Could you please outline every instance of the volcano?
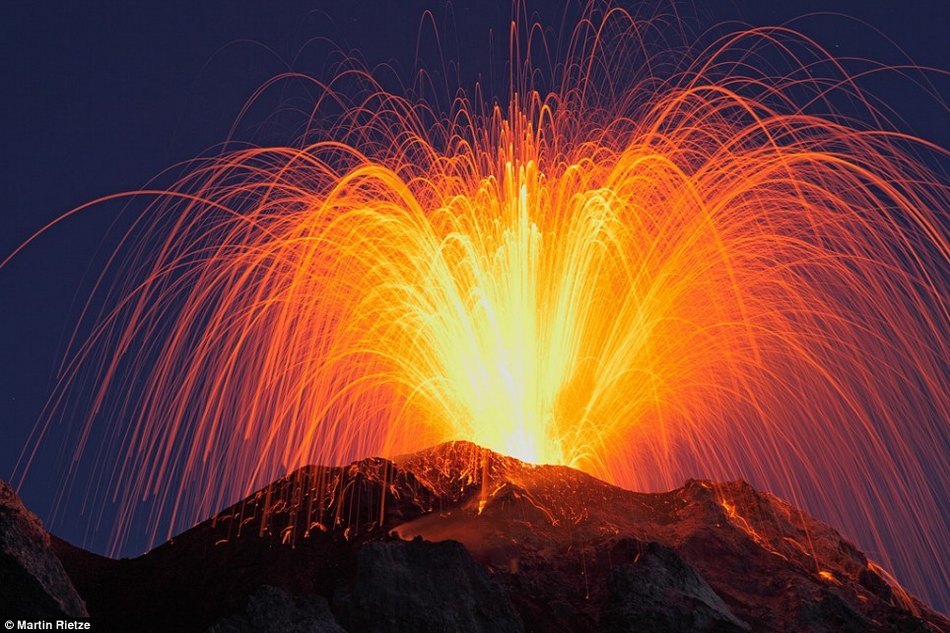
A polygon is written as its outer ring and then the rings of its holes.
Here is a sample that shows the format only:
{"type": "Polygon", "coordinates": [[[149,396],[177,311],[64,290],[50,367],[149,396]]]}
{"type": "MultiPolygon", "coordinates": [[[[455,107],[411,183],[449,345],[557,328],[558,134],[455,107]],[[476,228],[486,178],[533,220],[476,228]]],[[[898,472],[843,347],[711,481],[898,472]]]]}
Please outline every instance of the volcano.
{"type": "Polygon", "coordinates": [[[624,490],[567,467],[531,465],[460,441],[392,459],[368,458],[343,467],[309,466],[293,472],[138,558],[117,560],[96,555],[45,533],[6,485],[0,508],[0,577],[5,579],[0,606],[34,616],[56,613],[90,615],[96,631],[297,631],[347,633],[396,631],[591,632],[651,631],[796,632],[950,631],[947,618],[906,593],[888,575],[835,530],[781,500],[746,483],[691,480],[673,492],[647,494],[624,490]]]}

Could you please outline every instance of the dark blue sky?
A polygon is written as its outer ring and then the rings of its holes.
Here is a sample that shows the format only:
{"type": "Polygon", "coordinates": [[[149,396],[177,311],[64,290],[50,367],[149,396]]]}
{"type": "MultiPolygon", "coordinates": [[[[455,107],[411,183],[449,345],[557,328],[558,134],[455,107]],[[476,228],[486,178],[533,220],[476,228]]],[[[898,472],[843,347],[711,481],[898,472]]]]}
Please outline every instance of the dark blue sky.
{"type": "MultiPolygon", "coordinates": [[[[77,205],[106,194],[139,188],[163,169],[199,155],[224,140],[242,105],[258,85],[289,67],[320,77],[326,73],[328,44],[309,40],[327,36],[345,49],[357,49],[370,65],[394,58],[408,72],[414,66],[416,37],[423,9],[433,9],[438,23],[456,23],[443,31],[446,57],[460,59],[464,84],[499,74],[512,7],[507,0],[457,2],[406,0],[371,3],[328,1],[238,2],[148,2],[48,3],[15,0],[4,4],[0,20],[0,62],[3,157],[0,180],[0,260],[44,224],[77,205]],[[489,31],[503,44],[488,53],[489,31]]],[[[51,389],[53,378],[76,317],[75,299],[88,291],[87,269],[95,272],[109,246],[100,244],[119,207],[113,204],[95,208],[49,232],[0,271],[0,479],[8,477],[51,389]]],[[[698,13],[697,26],[735,19],[755,25],[774,25],[821,10],[856,17],[812,16],[795,23],[796,27],[836,54],[864,56],[892,64],[904,63],[898,45],[919,65],[949,68],[950,1],[940,0],[891,1],[863,0],[786,1],[736,0],[684,11],[698,13]]],[[[950,138],[946,109],[895,76],[869,86],[908,122],[907,130],[946,147],[950,138]]],[[[21,491],[28,505],[44,517],[59,481],[46,480],[39,471],[21,491]]],[[[278,116],[253,134],[258,143],[291,141],[278,116]]],[[[556,33],[563,13],[559,3],[528,3],[556,33]]],[[[87,518],[67,517],[53,527],[66,537],[80,542],[87,518]]],[[[280,105],[279,95],[259,109],[280,105]]]]}

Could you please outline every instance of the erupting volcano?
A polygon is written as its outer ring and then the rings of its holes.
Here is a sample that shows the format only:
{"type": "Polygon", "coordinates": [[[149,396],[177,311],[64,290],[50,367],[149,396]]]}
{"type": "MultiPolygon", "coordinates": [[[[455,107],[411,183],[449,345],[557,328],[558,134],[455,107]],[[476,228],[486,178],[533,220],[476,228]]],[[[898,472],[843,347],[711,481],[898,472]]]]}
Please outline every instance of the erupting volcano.
{"type": "MultiPolygon", "coordinates": [[[[147,621],[173,628],[209,626],[253,600],[314,594],[327,598],[317,610],[350,631],[378,630],[373,609],[401,621],[413,614],[381,606],[389,573],[424,574],[430,555],[464,575],[481,620],[470,630],[622,630],[635,624],[669,630],[946,630],[947,621],[908,594],[892,575],[940,609],[947,600],[948,315],[947,151],[890,125],[883,105],[860,89],[861,77],[890,69],[835,59],[817,43],[783,27],[737,30],[690,45],[669,43],[675,20],[592,3],[574,28],[562,60],[539,67],[548,42],[525,17],[511,23],[509,96],[502,101],[459,91],[444,112],[412,90],[394,92],[350,58],[328,83],[294,73],[275,79],[310,80],[318,93],[301,136],[285,146],[237,146],[190,164],[175,184],[111,196],[145,201],[100,279],[51,400],[17,468],[22,478],[53,424],[83,405],[84,421],[69,427],[71,462],[86,464],[94,518],[109,503],[119,504],[108,552],[121,553],[131,530],[145,519],[153,544],[192,529],[136,560],[112,562],[53,539],[54,547],[89,610],[118,628],[147,621]],[[826,524],[742,482],[717,484],[707,480],[746,480],[804,508],[874,553],[873,563],[826,524]],[[149,611],[146,594],[184,605],[190,623],[149,611]],[[188,579],[163,580],[161,569],[188,569],[188,579]],[[253,594],[261,583],[280,587],[276,597],[253,594]],[[766,582],[757,589],[739,581],[744,574],[766,582]]],[[[443,621],[469,626],[463,608],[443,621]]]]}

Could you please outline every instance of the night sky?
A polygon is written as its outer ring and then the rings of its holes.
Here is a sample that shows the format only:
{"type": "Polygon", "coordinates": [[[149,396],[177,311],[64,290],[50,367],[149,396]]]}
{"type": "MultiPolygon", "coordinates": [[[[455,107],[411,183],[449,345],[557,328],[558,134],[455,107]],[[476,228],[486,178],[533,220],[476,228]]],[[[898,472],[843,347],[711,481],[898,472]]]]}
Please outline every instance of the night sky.
{"type": "MultiPolygon", "coordinates": [[[[432,9],[442,34],[445,58],[459,60],[463,88],[479,80],[504,100],[506,36],[512,5],[506,0],[444,3],[439,1],[332,2],[295,0],[280,2],[125,2],[77,3],[6,2],[0,20],[0,76],[2,80],[3,162],[0,171],[0,260],[48,222],[79,204],[110,193],[139,188],[164,169],[213,150],[227,135],[245,101],[264,81],[289,68],[327,79],[329,53],[339,48],[358,51],[370,66],[392,60],[407,76],[415,66],[416,42],[423,9],[432,9]],[[489,51],[490,32],[496,33],[494,51],[489,51]]],[[[48,232],[0,271],[0,479],[9,477],[50,392],[81,302],[111,246],[102,239],[123,205],[115,203],[97,206],[48,232]]],[[[714,3],[716,8],[682,6],[697,30],[732,19],[755,25],[774,25],[823,10],[841,15],[810,15],[792,24],[837,55],[854,55],[892,64],[906,63],[905,55],[921,66],[950,69],[950,1],[932,0],[880,2],[876,0],[762,2],[757,0],[714,3]]],[[[904,78],[881,77],[865,85],[897,111],[899,127],[945,147],[950,146],[950,122],[945,107],[904,78]]],[[[271,116],[283,103],[280,93],[265,98],[244,122],[243,136],[262,144],[291,142],[294,134],[279,116],[271,116]]],[[[43,476],[42,462],[63,458],[51,449],[20,491],[26,504],[45,519],[61,482],[43,476]]],[[[528,2],[529,11],[538,13],[556,41],[563,11],[559,3],[528,2]]],[[[54,531],[72,541],[83,542],[89,517],[65,516],[52,525],[54,531]]],[[[422,61],[436,63],[430,30],[423,29],[422,61]]],[[[54,433],[48,447],[58,448],[54,433]]]]}

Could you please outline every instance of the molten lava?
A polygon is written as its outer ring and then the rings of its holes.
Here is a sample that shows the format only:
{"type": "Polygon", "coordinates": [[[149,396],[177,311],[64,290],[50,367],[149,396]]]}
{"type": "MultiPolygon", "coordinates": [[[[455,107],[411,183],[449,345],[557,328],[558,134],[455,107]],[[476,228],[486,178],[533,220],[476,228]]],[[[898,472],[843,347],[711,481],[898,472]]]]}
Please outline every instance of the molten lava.
{"type": "Polygon", "coordinates": [[[79,457],[99,412],[107,411],[110,431],[98,455],[93,469],[123,503],[114,544],[120,546],[140,499],[151,499],[153,536],[169,534],[296,466],[407,452],[447,440],[463,439],[528,461],[570,465],[634,490],[670,489],[688,477],[746,478],[802,504],[876,550],[913,587],[946,578],[947,531],[931,472],[947,473],[947,395],[947,187],[918,157],[946,151],[890,129],[843,68],[812,42],[779,28],[733,33],[673,67],[626,12],[589,10],[547,92],[535,89],[532,71],[515,71],[510,102],[491,105],[461,96],[448,114],[382,89],[362,70],[345,71],[320,99],[343,104],[343,113],[291,147],[245,147],[199,162],[172,188],[134,193],[157,196],[125,240],[112,274],[123,281],[105,294],[109,308],[77,349],[50,407],[54,414],[67,408],[81,376],[95,376],[91,413],[75,440],[79,457]],[[769,46],[788,68],[759,70],[750,59],[769,46]],[[836,112],[842,96],[866,115],[864,124],[836,112]],[[344,92],[355,75],[362,89],[344,92]]]}

